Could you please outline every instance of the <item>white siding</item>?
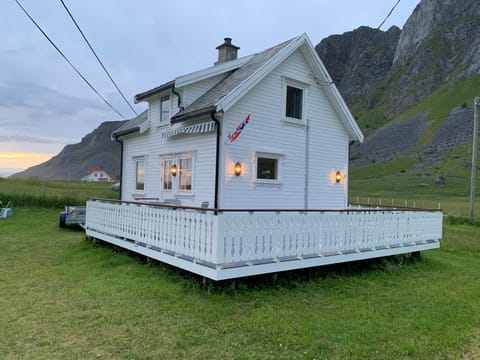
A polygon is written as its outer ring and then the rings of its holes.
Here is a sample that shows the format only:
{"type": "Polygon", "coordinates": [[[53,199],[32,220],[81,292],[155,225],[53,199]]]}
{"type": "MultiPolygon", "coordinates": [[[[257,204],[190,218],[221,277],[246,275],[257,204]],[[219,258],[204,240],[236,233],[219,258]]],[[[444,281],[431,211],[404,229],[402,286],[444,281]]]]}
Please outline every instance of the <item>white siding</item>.
{"type": "Polygon", "coordinates": [[[313,75],[301,53],[297,51],[289,57],[268,75],[225,114],[223,125],[222,146],[224,150],[224,183],[221,189],[221,207],[230,208],[304,208],[308,203],[308,208],[344,208],[346,204],[347,178],[340,184],[335,183],[334,174],[338,170],[346,174],[348,153],[348,142],[347,133],[323,92],[322,87],[316,84],[313,75]],[[306,170],[306,150],[307,127],[293,125],[282,122],[284,111],[284,77],[306,84],[306,99],[304,111],[309,123],[308,133],[310,146],[309,153],[309,166],[306,170]],[[255,182],[255,151],[270,152],[281,155],[279,184],[266,185],[255,182]],[[252,118],[235,143],[229,144],[227,136],[250,113],[252,118]],[[233,166],[237,161],[242,163],[244,172],[239,178],[233,174],[233,166]],[[306,174],[309,174],[309,195],[307,201],[305,194],[306,174]]]}
{"type": "Polygon", "coordinates": [[[181,200],[181,205],[192,206],[200,206],[202,202],[207,201],[213,206],[214,195],[215,153],[215,133],[187,135],[179,135],[171,138],[161,139],[160,132],[166,128],[158,127],[152,127],[149,131],[143,134],[135,134],[127,136],[124,143],[124,161],[122,185],[122,200],[133,200],[140,198],[145,198],[151,200],[157,199],[161,201],[165,199],[175,198],[181,200]],[[194,157],[193,170],[193,190],[191,195],[175,193],[162,193],[161,186],[161,155],[181,154],[192,151],[194,157]],[[145,157],[145,192],[135,192],[135,161],[136,157],[145,157]]]}
{"type": "Polygon", "coordinates": [[[160,99],[164,96],[170,96],[170,116],[173,116],[179,110],[178,105],[178,97],[171,92],[167,91],[149,99],[148,104],[149,102],[148,111],[148,119],[151,127],[159,126],[160,122],[160,99]]]}

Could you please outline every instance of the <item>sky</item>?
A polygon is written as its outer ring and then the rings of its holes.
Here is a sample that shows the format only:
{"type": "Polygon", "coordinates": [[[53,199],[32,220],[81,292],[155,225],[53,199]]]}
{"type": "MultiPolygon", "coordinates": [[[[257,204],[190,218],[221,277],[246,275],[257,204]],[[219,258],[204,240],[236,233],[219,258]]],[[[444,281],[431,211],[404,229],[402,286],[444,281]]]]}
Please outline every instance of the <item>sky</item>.
{"type": "MultiPolygon", "coordinates": [[[[80,1],[64,0],[79,25],[117,84],[138,113],[147,108],[145,103],[133,104],[134,95],[148,90],[182,75],[212,66],[217,57],[216,46],[220,45],[225,37],[231,37],[234,44],[240,47],[239,56],[247,56],[304,33],[308,35],[314,46],[327,36],[351,31],[363,25],[377,28],[398,0],[298,0],[294,2],[283,0],[177,0],[173,1],[157,0],[84,0],[80,1]]],[[[1,0],[0,5],[0,177],[4,177],[45,161],[57,154],[68,144],[75,144],[105,121],[124,120],[109,108],[78,76],[20,9],[14,0],[1,0]]],[[[68,58],[104,97],[127,119],[136,116],[118,93],[95,59],[59,0],[18,0],[68,58]]],[[[386,30],[393,25],[402,27],[420,0],[401,0],[381,29],[386,30]]]]}

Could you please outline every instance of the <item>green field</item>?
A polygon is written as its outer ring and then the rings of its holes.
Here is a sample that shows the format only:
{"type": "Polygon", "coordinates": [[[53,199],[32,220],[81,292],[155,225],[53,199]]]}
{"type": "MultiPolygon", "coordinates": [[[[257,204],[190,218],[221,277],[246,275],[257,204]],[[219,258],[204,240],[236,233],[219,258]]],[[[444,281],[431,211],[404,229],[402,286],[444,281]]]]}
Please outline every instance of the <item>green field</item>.
{"type": "MultiPolygon", "coordinates": [[[[14,206],[14,216],[0,220],[0,351],[3,359],[226,359],[308,359],[465,358],[480,358],[480,246],[478,226],[445,224],[441,249],[424,252],[420,260],[402,256],[279,274],[276,279],[269,275],[237,280],[234,290],[230,282],[204,283],[201,278],[166,265],[149,262],[140,256],[86,241],[84,231],[76,228],[58,229],[58,210],[51,201],[68,195],[80,202],[90,196],[117,197],[107,185],[54,182],[1,180],[1,191],[6,198],[18,198],[27,191],[35,206],[14,206]]],[[[364,194],[359,189],[376,189],[376,194],[419,200],[422,192],[406,180],[416,175],[401,171],[406,164],[401,162],[351,172],[352,193],[364,194]],[[367,170],[375,173],[371,176],[360,173],[367,170]],[[364,178],[355,180],[355,172],[364,178]]],[[[423,200],[438,198],[444,204],[457,202],[458,183],[453,189],[436,190],[433,195],[424,194],[423,200]]]]}
{"type": "Polygon", "coordinates": [[[0,200],[5,204],[12,202],[13,206],[40,207],[48,207],[61,208],[66,205],[83,205],[88,197],[111,198],[118,199],[118,192],[115,192],[110,189],[112,183],[91,183],[76,181],[61,181],[34,179],[10,179],[0,178],[0,200]]]}
{"type": "Polygon", "coordinates": [[[405,256],[280,274],[275,281],[270,275],[236,281],[236,290],[232,290],[229,283],[203,283],[200,278],[165,265],[145,262],[143,258],[86,241],[83,231],[73,228],[61,229],[56,226],[58,213],[55,209],[19,208],[13,216],[0,221],[0,351],[3,359],[112,359],[276,359],[365,358],[372,359],[401,358],[479,358],[480,350],[480,260],[479,228],[471,225],[446,225],[441,249],[425,252],[419,261],[405,256]]]}

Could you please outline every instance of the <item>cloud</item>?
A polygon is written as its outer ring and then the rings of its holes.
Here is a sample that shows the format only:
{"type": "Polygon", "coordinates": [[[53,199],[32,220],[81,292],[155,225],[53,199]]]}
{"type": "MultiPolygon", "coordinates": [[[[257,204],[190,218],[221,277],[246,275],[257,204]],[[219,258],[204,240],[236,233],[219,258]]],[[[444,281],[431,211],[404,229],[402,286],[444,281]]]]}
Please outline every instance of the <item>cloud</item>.
{"type": "Polygon", "coordinates": [[[25,142],[29,143],[48,144],[55,144],[59,142],[57,141],[40,137],[35,137],[22,135],[18,135],[8,136],[0,135],[0,143],[3,142],[25,142]]]}
{"type": "Polygon", "coordinates": [[[16,83],[8,82],[0,85],[0,107],[24,107],[33,108],[37,111],[46,113],[50,115],[74,115],[82,110],[89,109],[100,111],[105,111],[105,106],[98,101],[94,100],[71,96],[60,92],[56,90],[37,83],[18,82],[16,83]]]}

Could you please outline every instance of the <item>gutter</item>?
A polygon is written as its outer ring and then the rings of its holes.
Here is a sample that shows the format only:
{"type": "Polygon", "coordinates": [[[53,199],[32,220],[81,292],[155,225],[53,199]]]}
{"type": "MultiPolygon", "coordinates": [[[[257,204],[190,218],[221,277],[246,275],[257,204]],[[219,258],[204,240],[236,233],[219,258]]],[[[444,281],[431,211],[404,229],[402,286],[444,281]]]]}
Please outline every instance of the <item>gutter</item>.
{"type": "Polygon", "coordinates": [[[211,116],[214,121],[218,121],[213,118],[211,114],[216,112],[216,106],[210,106],[210,107],[199,109],[199,110],[187,113],[176,115],[171,118],[171,123],[173,124],[189,120],[190,119],[198,117],[207,115],[211,115],[211,116]]]}
{"type": "Polygon", "coordinates": [[[120,143],[121,147],[120,168],[120,173],[119,175],[120,179],[119,196],[119,200],[122,200],[122,195],[123,177],[123,160],[124,144],[123,140],[119,140],[118,137],[120,135],[115,135],[114,138],[115,142],[116,142],[120,143]]]}
{"type": "Polygon", "coordinates": [[[215,208],[214,214],[217,215],[219,192],[219,185],[220,163],[220,145],[221,137],[220,139],[221,134],[220,129],[220,122],[215,116],[215,110],[211,110],[210,115],[211,119],[215,122],[217,130],[216,135],[216,149],[215,172],[215,176],[214,199],[214,210],[215,208]]]}
{"type": "Polygon", "coordinates": [[[117,137],[125,135],[132,133],[138,132],[140,131],[140,127],[138,126],[136,127],[135,127],[121,131],[116,132],[112,133],[112,135],[115,141],[119,142],[121,142],[117,140],[117,137]]]}

